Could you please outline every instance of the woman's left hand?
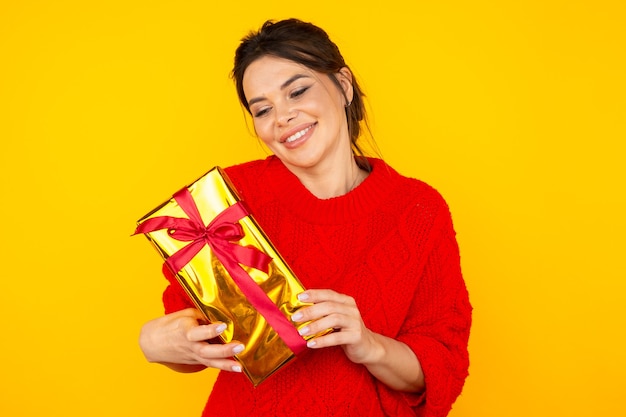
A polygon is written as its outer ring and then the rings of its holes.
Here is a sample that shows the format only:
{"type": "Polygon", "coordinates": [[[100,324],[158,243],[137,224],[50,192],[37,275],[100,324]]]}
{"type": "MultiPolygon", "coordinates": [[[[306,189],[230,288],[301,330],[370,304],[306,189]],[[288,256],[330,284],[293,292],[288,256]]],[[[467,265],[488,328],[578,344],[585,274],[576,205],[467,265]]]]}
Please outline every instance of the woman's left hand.
{"type": "Polygon", "coordinates": [[[329,328],[334,328],[334,332],[309,340],[308,345],[312,349],[333,346],[342,346],[347,356],[352,362],[364,364],[375,362],[382,353],[382,346],[378,343],[374,333],[365,326],[355,301],[352,297],[326,289],[308,290],[298,296],[301,301],[314,304],[301,309],[290,318],[296,323],[311,321],[308,325],[300,329],[301,336],[320,333],[329,328]]]}
{"type": "Polygon", "coordinates": [[[335,346],[341,346],[350,361],[364,365],[371,374],[391,388],[401,391],[418,392],[423,390],[425,385],[424,377],[420,362],[409,346],[399,341],[369,330],[365,325],[355,301],[352,297],[326,289],[306,290],[297,296],[301,301],[314,304],[302,308],[292,315],[291,319],[296,323],[312,321],[300,330],[302,336],[321,333],[332,327],[334,332],[322,335],[309,340],[307,345],[314,349],[335,346]]]}

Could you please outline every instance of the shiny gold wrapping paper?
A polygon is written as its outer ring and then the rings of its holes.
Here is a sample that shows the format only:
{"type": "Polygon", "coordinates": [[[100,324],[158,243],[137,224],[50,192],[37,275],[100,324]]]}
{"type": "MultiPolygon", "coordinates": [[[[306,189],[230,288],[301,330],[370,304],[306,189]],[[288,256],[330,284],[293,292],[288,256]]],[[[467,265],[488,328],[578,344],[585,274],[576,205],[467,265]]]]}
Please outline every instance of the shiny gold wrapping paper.
{"type": "MultiPolygon", "coordinates": [[[[264,317],[254,309],[208,246],[204,246],[198,254],[175,276],[199,310],[203,312],[209,322],[224,322],[228,326],[220,337],[226,343],[236,340],[244,344],[247,348],[234,358],[242,364],[242,369],[255,386],[296,356],[269,325],[264,317]]],[[[251,245],[261,250],[272,258],[269,268],[269,274],[244,266],[245,270],[288,318],[306,304],[299,301],[297,296],[304,288],[274,247],[254,219],[249,215],[239,221],[246,236],[237,243],[242,246],[251,245]]],[[[239,199],[234,187],[220,168],[216,167],[188,187],[206,225],[216,216],[239,199]]],[[[176,240],[169,236],[167,230],[158,230],[145,234],[165,260],[190,242],[176,240]]],[[[139,220],[138,224],[156,216],[187,217],[176,201],[172,198],[139,220]]],[[[304,327],[308,323],[300,323],[297,328],[304,327]]],[[[317,335],[309,335],[306,340],[317,335]]]]}

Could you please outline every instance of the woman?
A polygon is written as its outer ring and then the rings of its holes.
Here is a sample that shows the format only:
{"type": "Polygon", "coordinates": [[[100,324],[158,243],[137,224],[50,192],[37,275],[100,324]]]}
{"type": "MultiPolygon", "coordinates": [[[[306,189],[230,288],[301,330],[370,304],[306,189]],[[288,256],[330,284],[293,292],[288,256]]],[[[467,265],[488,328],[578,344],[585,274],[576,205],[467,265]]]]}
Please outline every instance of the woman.
{"type": "Polygon", "coordinates": [[[139,342],[147,359],[186,373],[210,367],[221,370],[203,414],[207,416],[283,416],[304,415],[335,416],[446,416],[462,389],[469,365],[467,347],[472,312],[461,273],[458,249],[448,207],[437,192],[420,181],[401,176],[379,159],[360,156],[358,141],[365,113],[361,89],[340,53],[324,31],[311,24],[292,19],[265,23],[261,29],[243,39],[236,53],[233,74],[239,98],[252,117],[256,133],[274,154],[266,159],[225,169],[253,214],[307,289],[299,298],[313,304],[290,317],[295,322],[313,321],[300,332],[314,334],[330,327],[337,331],[309,340],[309,351],[253,389],[232,357],[247,347],[237,342],[220,345],[206,343],[224,330],[222,323],[198,324],[202,317],[175,282],[171,282],[163,297],[167,315],[148,322],[143,328],[139,342]]]}

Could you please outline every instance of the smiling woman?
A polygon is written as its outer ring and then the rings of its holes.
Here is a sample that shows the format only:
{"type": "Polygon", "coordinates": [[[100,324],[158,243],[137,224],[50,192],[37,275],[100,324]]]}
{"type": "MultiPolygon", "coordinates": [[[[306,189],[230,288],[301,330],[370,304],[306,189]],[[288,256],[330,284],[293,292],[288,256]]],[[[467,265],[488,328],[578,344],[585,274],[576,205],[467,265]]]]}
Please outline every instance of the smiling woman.
{"type": "Polygon", "coordinates": [[[309,351],[255,388],[247,382],[233,356],[244,351],[247,347],[236,341],[222,345],[206,343],[224,331],[223,323],[205,324],[180,286],[173,280],[163,296],[167,314],[145,324],[139,341],[147,359],[186,373],[210,367],[221,370],[203,415],[236,416],[330,415],[337,416],[446,416],[463,387],[469,365],[467,347],[471,321],[471,308],[461,271],[459,254],[449,210],[443,198],[426,183],[400,175],[382,160],[361,155],[358,143],[364,117],[363,94],[335,44],[322,29],[296,19],[265,23],[260,30],[244,38],[236,53],[233,75],[242,105],[252,114],[256,134],[274,154],[266,159],[230,167],[225,170],[254,215],[307,290],[297,297],[308,305],[290,317],[297,324],[311,322],[300,329],[301,336],[321,334],[307,341],[309,351]]]}
{"type": "Polygon", "coordinates": [[[365,171],[361,172],[352,153],[345,110],[353,95],[351,72],[345,67],[335,74],[321,74],[292,61],[271,56],[264,56],[251,63],[244,74],[243,86],[246,97],[250,97],[248,104],[253,118],[256,134],[287,167],[300,178],[308,189],[319,198],[327,198],[343,195],[367,175],[365,171]],[[330,189],[318,180],[325,177],[344,178],[330,189]]]}

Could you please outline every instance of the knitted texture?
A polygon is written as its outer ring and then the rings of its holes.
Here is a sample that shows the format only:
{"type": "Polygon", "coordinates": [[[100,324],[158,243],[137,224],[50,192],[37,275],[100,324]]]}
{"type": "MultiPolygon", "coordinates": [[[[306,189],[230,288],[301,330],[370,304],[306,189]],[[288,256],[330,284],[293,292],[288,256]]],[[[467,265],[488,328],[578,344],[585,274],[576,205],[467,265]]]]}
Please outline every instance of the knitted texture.
{"type": "MultiPolygon", "coordinates": [[[[227,168],[226,172],[266,233],[306,288],[327,288],[352,296],[356,301],[366,326],[373,331],[404,342],[416,353],[425,374],[426,390],[420,394],[394,391],[375,379],[364,366],[350,362],[339,346],[307,351],[255,388],[242,373],[220,372],[202,416],[284,416],[305,415],[328,416],[400,416],[445,417],[463,388],[469,365],[467,346],[471,321],[471,308],[460,268],[460,258],[448,206],[440,195],[425,183],[401,176],[381,160],[371,159],[372,171],[365,181],[346,195],[325,200],[316,199],[275,156],[265,159],[227,168]]],[[[166,313],[193,306],[177,282],[171,282],[163,295],[166,313]]]]}

